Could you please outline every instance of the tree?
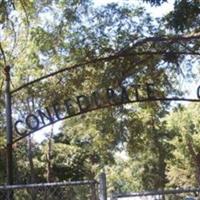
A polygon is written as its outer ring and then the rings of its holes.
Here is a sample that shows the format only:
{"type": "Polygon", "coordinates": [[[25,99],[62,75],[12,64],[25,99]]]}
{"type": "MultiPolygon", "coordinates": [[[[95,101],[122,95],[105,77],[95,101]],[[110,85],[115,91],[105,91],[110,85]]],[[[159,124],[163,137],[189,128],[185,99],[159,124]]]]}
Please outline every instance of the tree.
{"type": "Polygon", "coordinates": [[[162,3],[167,2],[167,0],[144,0],[144,2],[147,2],[153,5],[157,5],[156,6],[163,4],[162,3]]]}
{"type": "MultiPolygon", "coordinates": [[[[168,24],[168,28],[169,27],[177,32],[183,32],[187,33],[188,32],[192,32],[193,34],[198,33],[199,33],[199,26],[198,26],[200,18],[200,8],[199,1],[197,0],[175,0],[174,3],[174,10],[169,13],[166,17],[166,20],[168,24]]],[[[170,2],[167,0],[144,0],[144,2],[147,2],[155,6],[159,6],[165,2],[170,2]]]]}
{"type": "Polygon", "coordinates": [[[61,130],[61,133],[54,137],[54,149],[60,149],[58,150],[64,153],[62,158],[61,154],[53,150],[54,154],[54,159],[58,157],[63,160],[53,162],[54,164],[54,174],[56,175],[59,170],[55,170],[59,167],[60,163],[66,163],[65,167],[66,174],[64,177],[62,173],[63,178],[67,179],[71,178],[77,180],[83,178],[94,179],[102,167],[109,165],[111,165],[114,161],[113,155],[116,143],[117,138],[114,132],[112,127],[109,127],[109,133],[105,126],[102,125],[102,118],[109,122],[109,120],[113,120],[107,112],[103,111],[103,113],[91,113],[77,118],[71,119],[66,122],[61,130]],[[101,131],[96,127],[101,126],[101,131]],[[105,132],[102,130],[105,129],[105,132]],[[81,123],[78,122],[81,121],[81,123]]]}
{"type": "MultiPolygon", "coordinates": [[[[13,106],[14,116],[23,118],[29,113],[33,113],[38,109],[47,107],[52,110],[52,105],[65,101],[67,96],[76,101],[76,95],[89,94],[93,91],[110,87],[115,88],[132,84],[141,84],[140,98],[147,97],[146,84],[154,84],[156,88],[156,96],[161,97],[169,95],[178,95],[179,93],[175,87],[177,82],[177,73],[179,76],[184,68],[183,62],[188,58],[192,60],[194,55],[199,55],[199,45],[197,41],[200,35],[174,35],[161,23],[155,21],[141,8],[135,8],[129,5],[123,6],[112,4],[94,10],[90,1],[50,1],[46,2],[40,1],[21,1],[12,3],[11,1],[2,1],[2,27],[4,40],[0,44],[2,61],[1,66],[9,63],[14,65],[12,72],[12,81],[15,88],[25,83],[25,88],[13,94],[13,106]],[[39,82],[27,86],[26,83],[63,67],[69,68],[56,76],[51,76],[39,82]]],[[[166,160],[170,154],[171,147],[168,143],[170,135],[163,121],[168,104],[155,102],[147,105],[141,103],[129,107],[123,106],[113,107],[106,110],[101,110],[66,121],[60,133],[52,141],[52,158],[51,162],[52,172],[55,180],[93,178],[100,168],[114,164],[114,153],[125,145],[127,145],[130,156],[138,155],[133,160],[140,159],[140,166],[143,170],[141,174],[141,185],[136,188],[154,189],[165,186],[166,180],[165,174],[166,160]]],[[[40,149],[31,149],[36,159],[34,164],[31,158],[29,164],[33,164],[38,175],[36,180],[45,180],[45,166],[46,158],[41,154],[50,148],[45,140],[40,149]]],[[[25,150],[28,144],[22,143],[21,147],[16,150],[16,155],[18,167],[23,167],[24,183],[27,179],[28,168],[23,165],[22,156],[28,166],[25,150]]],[[[165,1],[151,1],[158,4],[165,1]]]]}
{"type": "Polygon", "coordinates": [[[199,176],[200,178],[199,163],[200,162],[199,153],[199,123],[198,115],[199,109],[199,104],[191,104],[186,107],[179,106],[174,112],[169,115],[167,122],[168,122],[168,126],[175,134],[175,136],[171,143],[173,145],[176,147],[173,153],[173,158],[168,164],[168,174],[169,180],[171,185],[176,186],[189,186],[193,185],[195,186],[199,186],[200,182],[199,176]]]}
{"type": "Polygon", "coordinates": [[[178,32],[185,32],[185,33],[189,32],[193,34],[195,34],[199,33],[199,28],[198,23],[200,19],[200,8],[198,0],[176,0],[174,6],[174,11],[173,11],[167,16],[167,20],[169,25],[169,27],[173,28],[178,32]]]}

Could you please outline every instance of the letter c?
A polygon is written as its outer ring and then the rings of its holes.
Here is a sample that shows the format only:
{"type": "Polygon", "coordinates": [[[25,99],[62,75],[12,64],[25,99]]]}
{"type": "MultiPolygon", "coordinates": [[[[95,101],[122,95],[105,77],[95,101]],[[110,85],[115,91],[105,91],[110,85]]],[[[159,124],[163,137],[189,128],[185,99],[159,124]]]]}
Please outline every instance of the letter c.
{"type": "Polygon", "coordinates": [[[200,100],[200,86],[198,86],[197,91],[197,96],[200,100]]]}
{"type": "Polygon", "coordinates": [[[18,127],[19,122],[20,124],[24,124],[25,123],[21,120],[17,120],[14,125],[14,126],[16,133],[20,135],[21,136],[25,135],[27,132],[26,130],[22,132],[19,131],[17,125],[18,127]]]}
{"type": "Polygon", "coordinates": [[[29,114],[26,118],[26,124],[30,130],[31,128],[32,131],[36,131],[39,127],[39,123],[40,123],[37,117],[38,116],[36,116],[33,114],[29,114]],[[33,122],[35,123],[31,123],[31,121],[33,122]]]}

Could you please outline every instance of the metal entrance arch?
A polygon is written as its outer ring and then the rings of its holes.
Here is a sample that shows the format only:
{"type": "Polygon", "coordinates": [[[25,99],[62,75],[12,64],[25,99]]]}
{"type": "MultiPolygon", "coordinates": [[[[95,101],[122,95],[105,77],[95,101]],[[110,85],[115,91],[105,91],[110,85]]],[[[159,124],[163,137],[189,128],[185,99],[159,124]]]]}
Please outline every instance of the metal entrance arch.
{"type": "MultiPolygon", "coordinates": [[[[33,131],[21,137],[14,141],[13,140],[12,114],[12,107],[11,100],[13,95],[17,92],[33,84],[43,80],[49,77],[56,75],[60,73],[78,68],[83,67],[88,64],[91,64],[96,63],[102,61],[108,61],[116,59],[138,55],[157,55],[176,54],[180,55],[184,54],[188,55],[189,54],[194,54],[194,53],[188,52],[167,52],[165,51],[153,52],[147,51],[149,52],[140,52],[126,53],[122,52],[117,54],[104,57],[89,61],[79,64],[74,65],[70,67],[67,67],[57,71],[41,77],[23,85],[11,91],[10,88],[10,66],[5,66],[4,70],[6,79],[5,80],[5,93],[6,115],[6,122],[7,144],[7,182],[8,186],[13,184],[12,161],[12,146],[14,142],[16,142],[30,134],[40,129],[38,129],[33,131]]],[[[173,98],[165,98],[157,97],[159,98],[153,97],[149,97],[145,99],[128,100],[120,102],[118,102],[114,104],[105,105],[95,108],[82,111],[84,112],[77,113],[71,116],[70,117],[77,116],[77,115],[93,111],[94,110],[105,108],[111,106],[115,106],[127,103],[143,102],[154,101],[185,101],[198,102],[199,100],[200,99],[192,99],[172,97],[173,98]]],[[[138,41],[138,44],[135,44],[136,46],[146,42],[153,41],[154,43],[154,38],[147,38],[142,41],[138,41]]],[[[200,97],[200,89],[198,86],[198,98],[200,97]]],[[[135,65],[139,64],[142,62],[140,61],[133,63],[135,65]]],[[[184,40],[189,40],[193,38],[187,37],[189,38],[184,38],[184,40]]],[[[164,38],[163,39],[158,41],[165,41],[168,39],[164,38]]],[[[48,124],[40,128],[42,128],[51,124],[48,124]]],[[[67,117],[66,117],[62,119],[64,119],[69,118],[67,117]]],[[[195,53],[195,55],[200,55],[198,54],[195,53]]],[[[57,120],[52,123],[59,121],[57,120]]],[[[177,36],[176,41],[178,38],[177,36]]]]}

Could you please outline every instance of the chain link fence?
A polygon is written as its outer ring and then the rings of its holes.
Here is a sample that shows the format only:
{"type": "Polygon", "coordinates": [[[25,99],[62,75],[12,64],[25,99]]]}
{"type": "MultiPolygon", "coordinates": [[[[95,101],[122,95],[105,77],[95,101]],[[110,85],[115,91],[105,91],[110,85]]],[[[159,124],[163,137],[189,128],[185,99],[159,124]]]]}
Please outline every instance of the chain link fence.
{"type": "Polygon", "coordinates": [[[76,181],[74,182],[66,182],[54,183],[34,184],[22,185],[4,186],[0,186],[0,200],[98,200],[97,194],[98,188],[98,183],[95,181],[76,181]]]}
{"type": "Polygon", "coordinates": [[[147,192],[129,193],[120,193],[122,194],[114,193],[112,194],[110,200],[200,200],[200,188],[191,188],[187,189],[179,189],[154,191],[147,192]]]}

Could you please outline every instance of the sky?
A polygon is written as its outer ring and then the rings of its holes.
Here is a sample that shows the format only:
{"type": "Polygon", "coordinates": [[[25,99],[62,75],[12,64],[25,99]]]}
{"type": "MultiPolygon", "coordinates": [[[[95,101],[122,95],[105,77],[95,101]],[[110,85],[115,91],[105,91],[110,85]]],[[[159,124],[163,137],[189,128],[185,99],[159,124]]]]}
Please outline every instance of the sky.
{"type": "Polygon", "coordinates": [[[94,4],[97,6],[105,5],[109,3],[120,3],[118,4],[128,3],[126,2],[137,5],[141,5],[145,7],[147,11],[153,15],[155,17],[161,17],[166,14],[170,12],[172,9],[173,11],[173,6],[174,0],[169,0],[168,3],[164,3],[160,6],[154,7],[156,6],[152,6],[149,4],[145,3],[141,0],[94,0],[94,4]]]}
{"type": "MultiPolygon", "coordinates": [[[[174,9],[173,8],[173,7],[175,0],[167,0],[169,1],[164,3],[160,6],[152,6],[148,3],[144,3],[143,0],[94,0],[95,7],[96,6],[100,6],[105,5],[109,3],[120,3],[118,4],[129,3],[134,4],[139,6],[140,5],[144,6],[147,12],[149,12],[152,16],[156,18],[158,17],[162,17],[167,14],[174,9]]],[[[196,96],[196,89],[200,84],[200,80],[196,78],[190,82],[185,81],[185,78],[180,76],[180,84],[179,89],[182,90],[188,90],[189,92],[190,93],[186,95],[188,95],[192,98],[195,98],[196,96]],[[193,88],[192,90],[190,89],[193,88]]],[[[197,63],[194,63],[193,72],[195,74],[199,73],[200,70],[197,63]]],[[[186,103],[188,103],[187,101],[186,103]]]]}

